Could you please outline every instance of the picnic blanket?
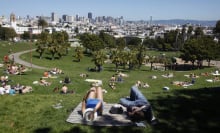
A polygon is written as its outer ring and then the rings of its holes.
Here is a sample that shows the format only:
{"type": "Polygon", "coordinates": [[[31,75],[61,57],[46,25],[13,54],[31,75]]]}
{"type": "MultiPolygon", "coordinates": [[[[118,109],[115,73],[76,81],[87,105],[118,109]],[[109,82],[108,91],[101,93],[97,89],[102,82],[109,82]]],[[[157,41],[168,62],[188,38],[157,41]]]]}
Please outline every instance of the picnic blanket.
{"type": "Polygon", "coordinates": [[[85,79],[85,81],[92,83],[96,83],[96,82],[100,85],[102,85],[102,80],[92,79],[85,79]]]}
{"type": "Polygon", "coordinates": [[[129,120],[126,115],[125,112],[122,114],[113,114],[109,113],[110,108],[115,104],[105,103],[104,104],[104,108],[102,116],[98,116],[96,120],[92,122],[87,122],[83,120],[81,113],[81,103],[78,104],[76,108],[72,111],[66,121],[70,123],[76,124],[75,123],[88,125],[101,126],[130,126],[135,124],[129,120]]]}

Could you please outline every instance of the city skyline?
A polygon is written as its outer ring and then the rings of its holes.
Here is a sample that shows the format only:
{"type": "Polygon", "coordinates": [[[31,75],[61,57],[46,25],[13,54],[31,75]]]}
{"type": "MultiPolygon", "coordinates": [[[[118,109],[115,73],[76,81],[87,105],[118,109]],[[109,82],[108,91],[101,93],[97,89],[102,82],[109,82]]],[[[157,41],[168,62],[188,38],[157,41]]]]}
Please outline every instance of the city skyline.
{"type": "Polygon", "coordinates": [[[61,17],[64,14],[70,15],[74,15],[78,14],[79,16],[83,16],[87,17],[89,12],[91,12],[93,17],[100,16],[106,16],[119,17],[123,16],[125,20],[149,20],[151,15],[154,20],[182,19],[203,20],[220,20],[220,13],[219,15],[220,10],[218,6],[220,5],[220,0],[198,0],[200,1],[192,0],[140,0],[136,1],[132,0],[82,0],[78,1],[74,0],[63,0],[65,1],[57,0],[18,0],[14,1],[10,0],[1,0],[0,9],[0,16],[4,16],[9,17],[10,13],[14,13],[18,16],[22,16],[24,17],[28,15],[33,16],[50,16],[53,11],[61,17]]]}

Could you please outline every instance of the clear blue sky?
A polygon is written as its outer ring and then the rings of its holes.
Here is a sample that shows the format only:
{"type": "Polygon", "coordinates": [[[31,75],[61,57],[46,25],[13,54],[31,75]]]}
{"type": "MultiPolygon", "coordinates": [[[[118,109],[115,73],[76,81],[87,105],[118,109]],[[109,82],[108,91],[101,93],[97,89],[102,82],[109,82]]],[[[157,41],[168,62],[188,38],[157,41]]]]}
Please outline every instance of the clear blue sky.
{"type": "Polygon", "coordinates": [[[118,17],[123,16],[125,20],[149,20],[150,16],[152,16],[153,20],[168,19],[185,19],[208,20],[220,20],[220,0],[0,0],[0,15],[3,15],[7,17],[13,12],[18,16],[24,17],[28,15],[33,16],[38,16],[42,15],[46,16],[50,16],[52,12],[54,12],[61,16],[64,14],[71,15],[75,16],[76,14],[87,17],[88,12],[93,12],[93,17],[100,16],[109,16],[118,17]]]}

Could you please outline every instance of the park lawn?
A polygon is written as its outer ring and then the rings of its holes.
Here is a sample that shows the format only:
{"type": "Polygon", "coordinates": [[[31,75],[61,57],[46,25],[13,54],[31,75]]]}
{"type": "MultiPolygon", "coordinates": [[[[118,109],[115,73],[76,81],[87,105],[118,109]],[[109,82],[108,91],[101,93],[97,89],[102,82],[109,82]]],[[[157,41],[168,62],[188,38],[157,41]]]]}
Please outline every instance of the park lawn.
{"type": "MultiPolygon", "coordinates": [[[[150,71],[150,67],[142,66],[140,70],[123,71],[130,76],[124,79],[124,82],[116,84],[116,90],[112,90],[108,85],[108,81],[115,72],[115,66],[112,64],[105,64],[102,72],[88,72],[87,67],[94,67],[94,63],[91,61],[91,57],[84,56],[81,62],[75,62],[74,60],[72,50],[70,50],[68,55],[59,60],[57,59],[53,61],[49,60],[50,55],[44,55],[42,60],[38,59],[38,53],[34,52],[32,54],[32,60],[34,64],[50,68],[57,67],[63,70],[64,74],[58,75],[58,79],[47,79],[53,84],[48,87],[44,87],[31,84],[43,75],[44,70],[32,69],[23,75],[9,75],[9,77],[12,81],[10,84],[20,83],[26,85],[31,85],[34,90],[32,93],[21,95],[18,94],[13,96],[7,95],[0,96],[0,128],[0,132],[7,133],[7,132],[26,133],[28,132],[41,133],[58,133],[63,132],[67,133],[76,132],[148,132],[155,132],[178,132],[182,133],[189,132],[218,132],[220,123],[219,116],[220,109],[218,105],[220,104],[220,88],[219,90],[220,83],[209,83],[205,81],[208,78],[213,78],[212,76],[206,77],[201,77],[197,79],[195,85],[185,88],[172,85],[171,82],[177,80],[181,81],[190,80],[182,75],[187,74],[194,73],[199,74],[203,72],[210,72],[215,70],[215,68],[205,68],[200,70],[186,71],[150,71]],[[147,126],[147,128],[129,127],[102,127],[86,126],[78,124],[70,124],[65,121],[73,109],[78,105],[86,91],[90,88],[90,84],[84,81],[85,79],[79,76],[80,73],[85,73],[90,74],[88,78],[97,79],[101,79],[103,82],[103,88],[109,92],[104,95],[104,100],[109,103],[117,103],[120,97],[128,96],[130,87],[138,80],[146,82],[150,85],[150,88],[140,88],[141,90],[151,103],[153,105],[154,113],[160,121],[160,124],[155,127],[147,126]],[[64,79],[65,76],[69,76],[73,82],[67,87],[77,93],[73,94],[61,95],[52,91],[54,87],[60,87],[63,85],[58,82],[64,79]],[[175,73],[173,78],[163,78],[161,75],[169,72],[175,73]],[[64,107],[60,109],[55,109],[51,106],[60,102],[64,107]],[[165,92],[162,88],[167,85],[171,90],[165,92]],[[151,79],[152,74],[153,75],[157,76],[157,79],[151,79]]],[[[30,49],[30,44],[23,43],[19,44],[8,44],[8,42],[0,42],[0,58],[7,54],[10,48],[14,52],[30,49]]],[[[23,60],[30,61],[30,52],[21,56],[23,60]]],[[[1,72],[5,68],[0,68],[1,72]]]]}

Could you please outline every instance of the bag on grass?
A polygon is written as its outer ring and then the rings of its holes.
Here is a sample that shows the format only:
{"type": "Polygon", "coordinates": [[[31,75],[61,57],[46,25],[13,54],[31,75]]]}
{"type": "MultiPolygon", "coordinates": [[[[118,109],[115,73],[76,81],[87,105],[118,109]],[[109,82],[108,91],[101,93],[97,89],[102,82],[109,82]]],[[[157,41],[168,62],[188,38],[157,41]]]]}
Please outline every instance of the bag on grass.
{"type": "Polygon", "coordinates": [[[116,104],[112,106],[109,111],[111,114],[121,114],[125,111],[123,109],[120,105],[116,104]]]}

